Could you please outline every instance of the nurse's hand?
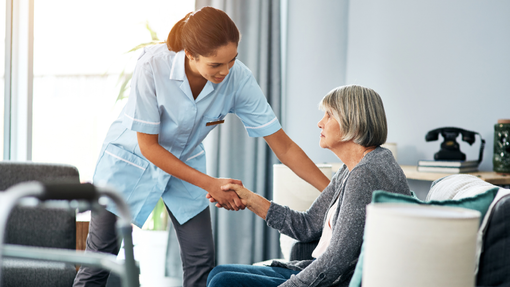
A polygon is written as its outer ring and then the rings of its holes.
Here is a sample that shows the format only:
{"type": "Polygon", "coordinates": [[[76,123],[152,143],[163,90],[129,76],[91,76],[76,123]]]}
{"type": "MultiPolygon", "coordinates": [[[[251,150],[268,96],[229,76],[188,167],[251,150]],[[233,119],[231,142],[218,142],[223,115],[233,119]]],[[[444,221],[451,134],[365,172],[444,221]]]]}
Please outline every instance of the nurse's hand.
{"type": "Polygon", "coordinates": [[[228,184],[221,187],[223,191],[234,191],[238,195],[241,200],[242,203],[246,206],[248,206],[250,202],[250,198],[254,193],[243,186],[235,183],[231,184],[228,184]]]}
{"type": "Polygon", "coordinates": [[[206,197],[212,202],[216,202],[216,206],[221,208],[222,207],[228,210],[233,210],[238,211],[239,209],[244,210],[246,207],[238,196],[234,191],[225,191],[221,189],[221,186],[228,184],[237,184],[242,186],[242,182],[239,180],[224,178],[219,178],[214,180],[216,181],[212,186],[212,187],[208,189],[208,193],[206,197]]]}
{"type": "MultiPolygon", "coordinates": [[[[216,203],[215,206],[219,208],[224,208],[228,210],[233,210],[238,211],[240,208],[240,210],[244,210],[246,206],[245,205],[241,199],[241,203],[244,205],[236,209],[232,208],[223,206],[219,203],[218,202],[210,193],[207,193],[206,196],[206,198],[208,198],[210,202],[215,203],[216,203]]],[[[235,192],[233,191],[224,191],[227,192],[235,192]]]]}

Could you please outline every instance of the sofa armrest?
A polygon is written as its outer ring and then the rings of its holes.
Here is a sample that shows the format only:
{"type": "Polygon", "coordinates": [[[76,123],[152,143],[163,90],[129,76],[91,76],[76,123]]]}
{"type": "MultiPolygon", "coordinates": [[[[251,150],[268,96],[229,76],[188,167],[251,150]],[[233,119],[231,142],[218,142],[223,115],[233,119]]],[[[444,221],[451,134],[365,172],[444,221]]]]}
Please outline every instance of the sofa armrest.
{"type": "Polygon", "coordinates": [[[488,226],[483,239],[482,252],[480,256],[479,267],[477,278],[477,286],[508,286],[510,283],[510,256],[507,255],[510,253],[510,219],[510,193],[500,199],[494,207],[489,219],[488,226]]]}

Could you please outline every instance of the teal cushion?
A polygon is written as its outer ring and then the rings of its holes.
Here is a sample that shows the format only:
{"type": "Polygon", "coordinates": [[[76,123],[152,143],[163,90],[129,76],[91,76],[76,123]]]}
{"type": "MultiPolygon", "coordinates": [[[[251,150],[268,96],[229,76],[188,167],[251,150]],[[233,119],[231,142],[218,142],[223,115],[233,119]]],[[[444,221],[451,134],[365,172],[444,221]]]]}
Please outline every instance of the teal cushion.
{"type": "Polygon", "coordinates": [[[484,192],[472,197],[468,197],[456,200],[447,200],[441,201],[437,200],[433,200],[426,202],[422,201],[416,197],[409,196],[382,191],[374,191],[372,198],[372,203],[402,203],[415,204],[434,205],[454,207],[459,207],[471,209],[479,211],[481,214],[480,221],[483,219],[489,207],[499,190],[499,187],[494,187],[484,192]]]}
{"type": "Polygon", "coordinates": [[[349,284],[349,287],[359,287],[361,286],[362,274],[362,269],[364,253],[364,242],[361,247],[361,251],[359,257],[358,256],[358,261],[356,265],[355,270],[349,284]]]}
{"type": "MultiPolygon", "coordinates": [[[[426,202],[420,200],[415,195],[409,196],[379,190],[374,192],[372,196],[372,203],[394,203],[413,204],[434,205],[454,207],[461,207],[476,210],[481,213],[480,222],[481,223],[491,204],[500,188],[498,187],[494,187],[484,192],[472,197],[463,198],[458,200],[446,200],[442,201],[434,200],[426,202]]],[[[364,244],[363,244],[353,276],[348,287],[357,287],[361,286],[364,244]]]]}

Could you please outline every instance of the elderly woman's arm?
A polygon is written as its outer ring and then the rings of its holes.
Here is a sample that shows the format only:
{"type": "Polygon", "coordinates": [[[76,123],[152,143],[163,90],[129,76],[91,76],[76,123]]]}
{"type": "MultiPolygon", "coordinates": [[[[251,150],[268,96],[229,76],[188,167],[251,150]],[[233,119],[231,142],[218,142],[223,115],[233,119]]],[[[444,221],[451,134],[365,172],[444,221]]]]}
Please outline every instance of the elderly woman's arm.
{"type": "MultiPolygon", "coordinates": [[[[303,212],[293,210],[288,207],[270,201],[259,195],[254,193],[240,185],[230,184],[222,186],[222,190],[233,190],[237,193],[243,204],[256,214],[265,220],[269,226],[297,240],[305,242],[316,240],[321,236],[323,221],[334,195],[339,193],[338,184],[347,174],[344,169],[335,175],[331,182],[318,197],[307,211],[303,212]]],[[[213,197],[209,199],[214,202],[213,197]]]]}

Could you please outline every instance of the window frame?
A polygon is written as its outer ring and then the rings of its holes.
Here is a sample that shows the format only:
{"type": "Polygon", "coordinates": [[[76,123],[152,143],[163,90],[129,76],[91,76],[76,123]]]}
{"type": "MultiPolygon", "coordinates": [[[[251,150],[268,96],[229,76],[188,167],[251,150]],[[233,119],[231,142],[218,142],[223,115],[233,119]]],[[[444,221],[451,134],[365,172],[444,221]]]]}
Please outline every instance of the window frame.
{"type": "Polygon", "coordinates": [[[32,156],[32,116],[33,82],[33,61],[34,29],[34,0],[6,0],[5,70],[4,97],[4,137],[3,160],[16,160],[20,161],[31,160],[32,156]]]}

